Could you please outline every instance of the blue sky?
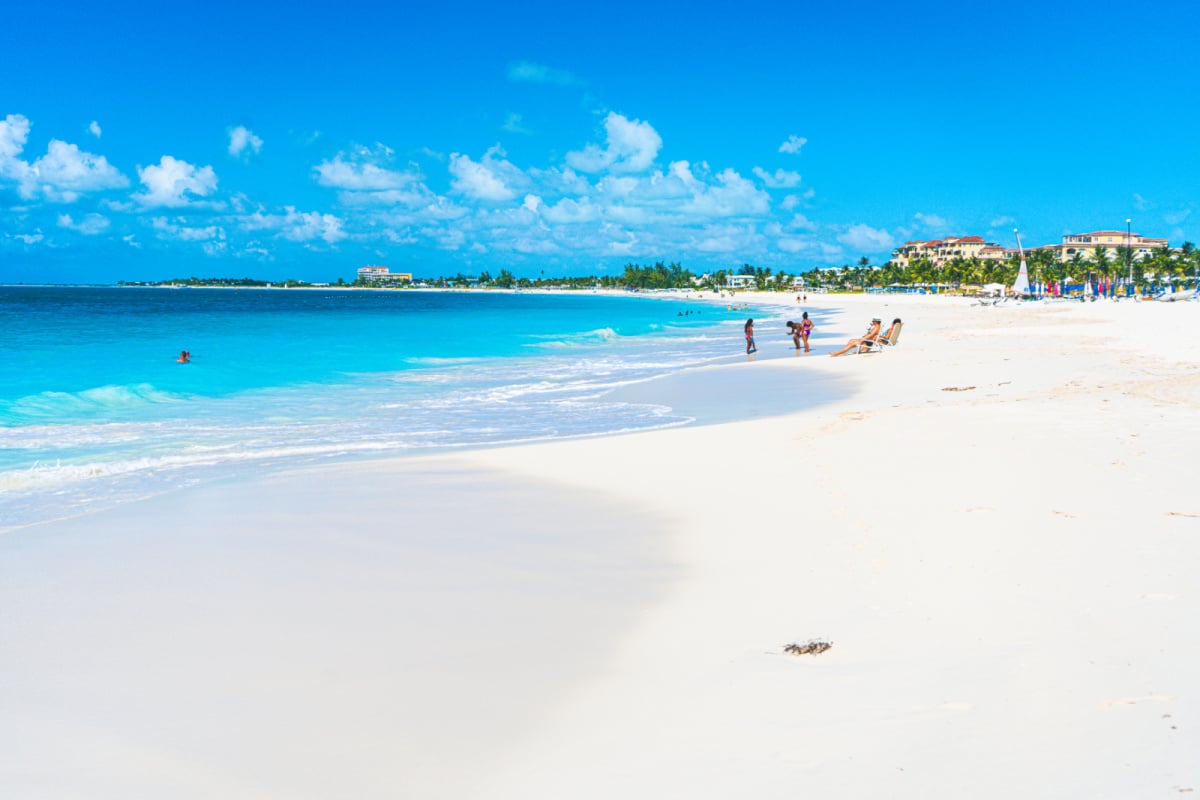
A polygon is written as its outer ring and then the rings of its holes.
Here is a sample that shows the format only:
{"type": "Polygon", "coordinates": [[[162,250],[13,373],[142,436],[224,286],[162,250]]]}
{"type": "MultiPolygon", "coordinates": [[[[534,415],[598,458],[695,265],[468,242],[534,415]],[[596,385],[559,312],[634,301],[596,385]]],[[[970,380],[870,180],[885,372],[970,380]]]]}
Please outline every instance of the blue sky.
{"type": "Polygon", "coordinates": [[[975,234],[1011,247],[1016,226],[1026,246],[1058,242],[1064,233],[1110,228],[1169,238],[1173,246],[1200,239],[1199,69],[1190,44],[1200,13],[1191,3],[1009,3],[981,9],[965,3],[612,3],[576,8],[562,2],[395,4],[349,1],[320,5],[241,2],[6,4],[0,23],[0,282],[109,282],[195,275],[334,280],[370,263],[425,275],[510,271],[530,277],[618,272],[628,262],[678,261],[696,273],[748,263],[793,272],[869,259],[877,264],[906,239],[975,234]]]}

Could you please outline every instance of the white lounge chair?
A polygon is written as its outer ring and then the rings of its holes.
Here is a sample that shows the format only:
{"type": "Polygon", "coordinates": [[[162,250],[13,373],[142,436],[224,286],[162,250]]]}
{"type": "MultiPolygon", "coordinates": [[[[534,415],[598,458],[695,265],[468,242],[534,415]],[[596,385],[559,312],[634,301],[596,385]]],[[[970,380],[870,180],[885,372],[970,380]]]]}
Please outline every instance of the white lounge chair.
{"type": "Polygon", "coordinates": [[[886,333],[882,334],[873,340],[865,340],[857,352],[861,353],[882,352],[883,348],[889,346],[895,346],[898,342],[903,324],[900,320],[896,319],[892,324],[886,333]]]}

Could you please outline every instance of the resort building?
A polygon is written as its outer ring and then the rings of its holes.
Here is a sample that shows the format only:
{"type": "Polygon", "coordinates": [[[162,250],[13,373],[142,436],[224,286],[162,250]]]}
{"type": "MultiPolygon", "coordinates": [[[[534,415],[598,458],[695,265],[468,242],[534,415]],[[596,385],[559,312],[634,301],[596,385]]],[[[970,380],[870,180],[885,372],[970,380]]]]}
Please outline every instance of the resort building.
{"type": "Polygon", "coordinates": [[[1101,247],[1105,248],[1110,256],[1116,256],[1118,248],[1123,248],[1128,244],[1132,251],[1132,259],[1139,260],[1151,256],[1155,250],[1168,249],[1168,239],[1145,237],[1137,233],[1124,231],[1109,231],[1105,230],[1081,234],[1071,234],[1063,236],[1062,244],[1047,245],[1043,248],[1056,252],[1056,259],[1061,262],[1072,261],[1079,253],[1083,260],[1095,260],[1096,252],[1101,247]]]}
{"type": "Polygon", "coordinates": [[[890,263],[901,268],[906,268],[915,261],[926,259],[933,267],[938,268],[955,259],[972,259],[1002,261],[1008,257],[1009,251],[997,244],[986,242],[981,236],[965,236],[961,237],[948,237],[941,239],[908,241],[901,247],[893,251],[890,263]]]}
{"type": "Polygon", "coordinates": [[[392,273],[387,266],[364,266],[357,269],[358,281],[364,283],[412,283],[412,273],[392,273]]]}

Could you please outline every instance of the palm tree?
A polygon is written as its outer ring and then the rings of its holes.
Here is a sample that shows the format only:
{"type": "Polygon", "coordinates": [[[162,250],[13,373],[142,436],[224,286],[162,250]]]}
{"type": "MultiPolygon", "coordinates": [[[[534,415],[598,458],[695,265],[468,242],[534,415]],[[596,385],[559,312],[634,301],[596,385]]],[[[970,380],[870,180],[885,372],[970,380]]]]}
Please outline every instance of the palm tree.
{"type": "Polygon", "coordinates": [[[879,278],[881,284],[886,287],[899,282],[900,276],[900,270],[893,262],[889,261],[880,267],[879,278]]]}
{"type": "Polygon", "coordinates": [[[1109,257],[1108,250],[1103,246],[1098,246],[1095,251],[1093,261],[1095,270],[1100,277],[1109,277],[1112,263],[1109,257]]]}
{"type": "Polygon", "coordinates": [[[1184,241],[1180,249],[1182,267],[1185,271],[1190,267],[1193,273],[1193,278],[1196,288],[1200,289],[1200,260],[1200,251],[1197,250],[1194,244],[1189,241],[1184,241]]]}
{"type": "Polygon", "coordinates": [[[906,282],[912,285],[928,283],[932,280],[934,273],[934,268],[931,261],[927,258],[919,258],[911,262],[907,271],[906,282]]]}
{"type": "Polygon", "coordinates": [[[1069,277],[1072,281],[1081,282],[1086,278],[1086,264],[1081,250],[1076,250],[1072,257],[1070,262],[1071,266],[1071,272],[1069,277]]]}
{"type": "Polygon", "coordinates": [[[957,286],[961,284],[968,269],[968,260],[960,256],[956,256],[946,263],[942,268],[940,278],[942,282],[953,286],[957,286]]]}
{"type": "Polygon", "coordinates": [[[1157,250],[1147,259],[1138,262],[1140,280],[1145,281],[1147,274],[1153,275],[1156,279],[1161,280],[1174,274],[1177,266],[1172,254],[1168,249],[1157,250]]]}

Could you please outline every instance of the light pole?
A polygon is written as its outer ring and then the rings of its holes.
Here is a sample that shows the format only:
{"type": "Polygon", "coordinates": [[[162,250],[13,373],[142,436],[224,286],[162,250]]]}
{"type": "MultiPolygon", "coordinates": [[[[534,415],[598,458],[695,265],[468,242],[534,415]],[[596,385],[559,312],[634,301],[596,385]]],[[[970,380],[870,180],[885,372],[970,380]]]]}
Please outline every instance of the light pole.
{"type": "Polygon", "coordinates": [[[1129,285],[1127,291],[1127,296],[1132,296],[1134,291],[1133,282],[1132,257],[1131,244],[1131,218],[1126,219],[1127,226],[1126,255],[1129,279],[1129,285]]]}

